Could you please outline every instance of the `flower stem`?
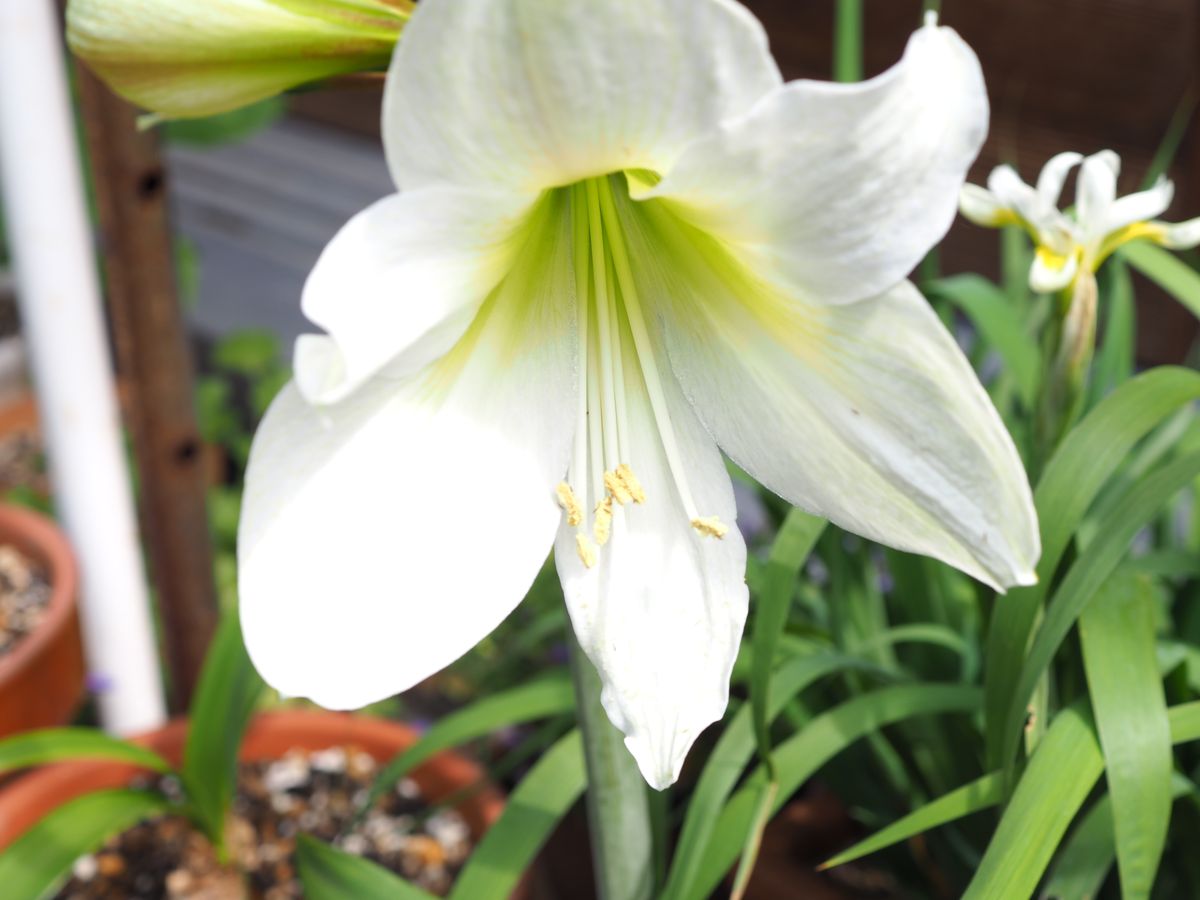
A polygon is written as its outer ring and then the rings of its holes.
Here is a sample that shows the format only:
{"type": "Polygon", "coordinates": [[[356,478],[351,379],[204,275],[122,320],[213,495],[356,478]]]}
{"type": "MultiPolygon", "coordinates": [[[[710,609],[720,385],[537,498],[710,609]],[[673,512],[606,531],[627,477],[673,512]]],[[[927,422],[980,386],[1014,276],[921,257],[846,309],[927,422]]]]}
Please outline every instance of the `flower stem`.
{"type": "Polygon", "coordinates": [[[863,60],[863,0],[837,0],[835,28],[834,67],[834,80],[841,82],[856,82],[862,80],[864,71],[863,60]]]}
{"type": "Polygon", "coordinates": [[[571,633],[569,637],[571,665],[576,695],[577,715],[583,737],[588,775],[587,803],[599,900],[649,900],[653,891],[653,844],[647,787],[618,730],[611,725],[601,705],[599,676],[571,633]]]}

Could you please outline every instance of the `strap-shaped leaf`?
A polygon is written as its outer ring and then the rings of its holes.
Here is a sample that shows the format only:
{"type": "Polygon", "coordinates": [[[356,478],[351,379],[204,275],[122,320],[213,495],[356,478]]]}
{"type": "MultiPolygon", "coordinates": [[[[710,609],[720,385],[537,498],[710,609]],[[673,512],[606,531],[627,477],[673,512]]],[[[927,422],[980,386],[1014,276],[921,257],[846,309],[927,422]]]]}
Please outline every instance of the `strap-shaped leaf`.
{"type": "Polygon", "coordinates": [[[539,760],[509,797],[503,813],[486,833],[457,879],[450,900],[507,900],[543,844],[561,819],[583,793],[587,782],[581,735],[577,729],[561,739],[539,760]]]}
{"type": "MultiPolygon", "coordinates": [[[[978,708],[981,698],[979,690],[968,686],[933,684],[907,684],[880,689],[857,697],[815,718],[796,735],[774,749],[773,753],[778,777],[779,791],[772,805],[775,812],[800,786],[829,760],[859,739],[888,725],[918,715],[971,711],[978,708]]],[[[765,769],[760,766],[746,781],[721,812],[700,861],[699,871],[684,897],[700,900],[710,895],[734,862],[746,835],[751,831],[763,784],[767,781],[765,769]]]]}
{"type": "Polygon", "coordinates": [[[93,759],[125,763],[158,772],[168,772],[172,768],[169,763],[153,751],[89,728],[60,728],[24,733],[0,742],[0,774],[22,768],[70,760],[93,759]]]}
{"type": "Polygon", "coordinates": [[[1103,520],[1096,537],[1071,567],[1056,593],[1022,667],[1016,690],[1011,697],[1005,720],[1005,735],[1002,744],[1002,758],[1006,766],[1011,766],[1020,736],[1025,706],[1039,679],[1080,614],[1116,568],[1133,538],[1163,507],[1169,499],[1200,475],[1200,453],[1194,453],[1173,461],[1134,484],[1119,504],[1103,520]]]}
{"type": "Polygon", "coordinates": [[[835,867],[857,859],[963,817],[998,805],[1003,798],[1003,779],[1001,773],[995,772],[981,777],[926,804],[823,863],[821,869],[835,867]]]}
{"type": "Polygon", "coordinates": [[[1200,273],[1170,252],[1155,244],[1139,241],[1126,244],[1118,252],[1128,263],[1168,292],[1195,315],[1200,318],[1200,273]]]}
{"type": "Polygon", "coordinates": [[[964,274],[941,279],[927,284],[924,289],[932,296],[949,300],[963,312],[975,327],[984,342],[999,353],[1017,388],[1017,394],[1026,409],[1033,409],[1041,376],[1041,356],[1037,344],[1027,330],[1017,308],[1010,301],[1004,291],[990,281],[978,275],[964,274]]]}
{"type": "Polygon", "coordinates": [[[770,766],[770,744],[768,717],[770,682],[779,637],[785,629],[797,576],[827,524],[824,520],[793,508],[785,519],[771,549],[765,575],[765,585],[757,600],[753,640],[752,669],[750,690],[756,738],[762,759],[770,766]]]}
{"type": "Polygon", "coordinates": [[[564,672],[486,697],[443,718],[407,750],[396,756],[378,775],[360,813],[370,808],[375,801],[415,768],[437,753],[503,728],[569,712],[573,709],[575,700],[570,679],[564,672]]]}
{"type": "MultiPolygon", "coordinates": [[[[665,887],[661,895],[664,900],[692,896],[694,883],[701,868],[718,815],[755,751],[756,742],[751,709],[745,705],[726,726],[706,764],[690,800],[665,887]]],[[[773,720],[796,695],[824,676],[849,669],[879,671],[875,664],[838,654],[823,653],[789,661],[772,676],[767,713],[769,721],[773,720]]]]}
{"type": "MultiPolygon", "coordinates": [[[[1122,386],[1098,405],[1068,436],[1050,461],[1035,494],[1041,529],[1043,553],[1037,568],[1039,584],[1011,591],[994,607],[985,656],[985,708],[988,767],[1003,766],[1006,742],[1014,738],[1004,730],[1025,660],[1030,635],[1042,603],[1071,538],[1096,497],[1139,440],[1183,406],[1200,398],[1200,374],[1182,368],[1164,367],[1147,372],[1122,386]]],[[[1023,698],[1014,702],[1022,707],[1023,698]]]]}
{"type": "Polygon", "coordinates": [[[130,790],[107,790],[84,795],[55,809],[9,846],[0,856],[0,889],[7,900],[38,900],[53,896],[69,876],[76,860],[98,848],[105,840],[144,819],[168,811],[167,801],[160,794],[130,790]]]}
{"type": "Polygon", "coordinates": [[[1032,895],[1067,828],[1103,771],[1103,757],[1091,718],[1085,709],[1071,707],[1060,712],[1034,752],[964,896],[964,900],[1008,900],[1032,895]]]}
{"type": "Polygon", "coordinates": [[[244,646],[238,614],[226,613],[210,648],[192,705],[182,772],[183,782],[199,823],[218,848],[223,847],[226,816],[234,793],[238,767],[238,753],[246,729],[266,686],[250,661],[244,646]]]}
{"type": "Polygon", "coordinates": [[[1120,570],[1102,586],[1080,618],[1079,627],[1089,692],[1104,755],[1123,897],[1131,900],[1149,897],[1166,841],[1170,813],[1173,761],[1167,707],[1156,656],[1153,583],[1148,576],[1120,570]]]}
{"type": "Polygon", "coordinates": [[[433,895],[413,885],[373,862],[347,853],[302,833],[297,840],[296,857],[299,877],[308,900],[431,900],[433,895]]]}

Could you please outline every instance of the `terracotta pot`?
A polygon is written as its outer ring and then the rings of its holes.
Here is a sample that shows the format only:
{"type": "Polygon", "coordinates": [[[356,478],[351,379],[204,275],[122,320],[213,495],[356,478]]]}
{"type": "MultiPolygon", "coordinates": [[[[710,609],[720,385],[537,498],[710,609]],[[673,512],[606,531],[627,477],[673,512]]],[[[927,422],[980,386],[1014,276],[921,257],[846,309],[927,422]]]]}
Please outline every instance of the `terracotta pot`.
{"type": "Polygon", "coordinates": [[[51,587],[51,597],[43,622],[0,660],[0,737],[27,730],[56,726],[70,721],[83,695],[85,671],[76,606],[78,578],[75,561],[65,536],[49,519],[37,513],[18,507],[0,504],[0,544],[12,545],[45,568],[51,587]]]}
{"type": "MultiPolygon", "coordinates": [[[[400,723],[349,714],[301,711],[283,711],[260,715],[251,725],[242,744],[241,758],[247,761],[276,759],[293,749],[316,751],[335,746],[358,746],[382,764],[412,745],[419,738],[416,731],[400,723]]],[[[70,800],[96,790],[125,786],[139,771],[129,766],[104,762],[72,762],[48,766],[28,774],[0,790],[0,851],[46,814],[70,800]]],[[[410,773],[424,795],[435,802],[477,783],[484,775],[479,766],[459,754],[443,751],[410,773]]],[[[505,803],[499,791],[490,786],[472,793],[457,806],[476,841],[499,816],[505,803]]],[[[153,749],[177,766],[181,761],[186,737],[187,721],[175,721],[163,729],[135,739],[137,743],[153,749]]],[[[524,899],[529,893],[524,881],[511,896],[524,899]]]]}

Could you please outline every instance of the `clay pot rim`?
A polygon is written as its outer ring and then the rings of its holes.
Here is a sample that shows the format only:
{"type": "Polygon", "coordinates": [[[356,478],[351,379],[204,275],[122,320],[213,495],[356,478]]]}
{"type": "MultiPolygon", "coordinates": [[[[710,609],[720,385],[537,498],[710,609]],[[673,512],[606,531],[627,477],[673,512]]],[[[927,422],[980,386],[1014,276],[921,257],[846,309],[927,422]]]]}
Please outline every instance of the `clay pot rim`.
{"type": "Polygon", "coordinates": [[[75,614],[78,583],[78,569],[68,541],[56,524],[46,516],[31,510],[10,504],[0,503],[0,545],[8,544],[34,559],[46,569],[52,595],[44,618],[32,632],[21,639],[10,653],[0,658],[0,689],[31,666],[37,664],[44,653],[70,625],[75,614]]]}

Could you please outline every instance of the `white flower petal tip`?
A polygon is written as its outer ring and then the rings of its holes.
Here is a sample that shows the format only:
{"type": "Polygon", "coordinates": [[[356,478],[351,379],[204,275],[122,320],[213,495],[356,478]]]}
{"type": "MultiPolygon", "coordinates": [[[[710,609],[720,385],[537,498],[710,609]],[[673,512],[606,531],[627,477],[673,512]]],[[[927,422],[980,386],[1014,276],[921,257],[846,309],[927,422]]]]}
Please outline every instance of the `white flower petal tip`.
{"type": "Polygon", "coordinates": [[[990,191],[977,185],[965,184],[960,192],[959,205],[959,212],[971,222],[984,227],[997,227],[1015,222],[1016,218],[1011,209],[1006,206],[990,191]]]}
{"type": "Polygon", "coordinates": [[[1200,246],[1200,217],[1180,223],[1163,226],[1164,231],[1158,241],[1172,250],[1187,250],[1200,246]]]}

